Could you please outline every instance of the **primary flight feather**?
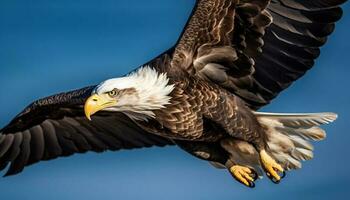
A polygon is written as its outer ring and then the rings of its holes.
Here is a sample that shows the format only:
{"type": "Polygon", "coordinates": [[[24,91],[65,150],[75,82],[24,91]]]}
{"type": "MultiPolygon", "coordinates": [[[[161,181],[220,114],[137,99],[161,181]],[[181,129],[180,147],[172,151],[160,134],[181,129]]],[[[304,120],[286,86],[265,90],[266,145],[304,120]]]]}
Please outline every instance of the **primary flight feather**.
{"type": "Polygon", "coordinates": [[[258,109],[267,104],[314,65],[314,61],[319,55],[320,49],[334,29],[334,23],[341,18],[342,12],[340,5],[347,0],[198,0],[188,22],[176,45],[126,76],[107,80],[97,85],[54,95],[33,102],[0,131],[0,170],[4,169],[10,164],[6,175],[12,175],[21,172],[25,166],[44,160],[90,151],[100,152],[108,150],[115,150],[157,146],[176,145],[194,156],[208,161],[217,167],[227,169],[235,179],[247,186],[254,187],[256,179],[265,175],[277,184],[284,176],[285,171],[301,167],[301,161],[311,159],[313,155],[313,145],[309,142],[325,139],[325,132],[318,126],[334,121],[338,115],[331,113],[282,114],[257,112],[258,109]]]}

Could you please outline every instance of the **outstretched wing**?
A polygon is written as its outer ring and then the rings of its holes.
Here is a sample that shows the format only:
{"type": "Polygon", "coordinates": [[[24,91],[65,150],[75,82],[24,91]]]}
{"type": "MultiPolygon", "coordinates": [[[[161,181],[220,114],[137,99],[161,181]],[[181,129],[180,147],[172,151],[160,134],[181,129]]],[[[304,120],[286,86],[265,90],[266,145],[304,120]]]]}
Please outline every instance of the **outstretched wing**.
{"type": "Polygon", "coordinates": [[[299,78],[314,65],[314,61],[319,55],[321,46],[325,44],[327,37],[334,29],[334,23],[341,18],[342,11],[339,5],[347,0],[210,0],[198,0],[192,15],[175,49],[172,53],[171,68],[184,69],[192,75],[200,76],[202,78],[220,85],[244,99],[250,107],[256,109],[267,104],[294,81],[299,78]]]}
{"type": "Polygon", "coordinates": [[[113,150],[128,149],[145,147],[170,145],[174,143],[167,139],[148,133],[137,126],[127,117],[120,113],[113,113],[101,112],[94,115],[92,121],[88,121],[84,116],[83,109],[83,105],[94,87],[88,87],[65,93],[55,95],[36,101],[29,106],[0,131],[0,170],[4,170],[9,163],[11,163],[6,175],[12,175],[21,172],[25,166],[44,160],[53,159],[62,156],[68,156],[77,153],[81,153],[89,151],[102,152],[108,150],[113,150]]]}

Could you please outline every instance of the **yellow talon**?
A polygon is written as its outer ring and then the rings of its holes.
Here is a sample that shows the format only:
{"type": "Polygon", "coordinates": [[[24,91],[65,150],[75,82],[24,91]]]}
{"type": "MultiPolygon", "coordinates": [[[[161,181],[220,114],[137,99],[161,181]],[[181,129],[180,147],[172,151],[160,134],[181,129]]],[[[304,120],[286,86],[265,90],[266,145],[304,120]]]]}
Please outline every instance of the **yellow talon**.
{"type": "Polygon", "coordinates": [[[278,173],[279,172],[284,172],[283,168],[270,156],[267,154],[265,150],[263,150],[260,152],[260,156],[262,164],[266,172],[270,179],[273,178],[277,181],[277,182],[281,180],[281,178],[278,173]]]}
{"type": "Polygon", "coordinates": [[[235,178],[240,182],[249,187],[254,187],[254,178],[252,176],[253,173],[251,169],[250,168],[238,165],[233,165],[229,170],[234,177],[235,178]]]}

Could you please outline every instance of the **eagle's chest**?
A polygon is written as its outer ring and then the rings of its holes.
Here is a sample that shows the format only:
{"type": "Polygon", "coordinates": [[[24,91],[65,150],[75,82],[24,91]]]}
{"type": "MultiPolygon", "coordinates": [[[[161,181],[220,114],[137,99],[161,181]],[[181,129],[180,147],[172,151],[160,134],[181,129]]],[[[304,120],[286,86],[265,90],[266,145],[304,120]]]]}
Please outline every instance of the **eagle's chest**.
{"type": "Polygon", "coordinates": [[[210,118],[211,112],[217,105],[220,97],[220,90],[198,82],[196,84],[190,83],[191,87],[178,87],[172,92],[171,97],[172,97],[169,105],[162,109],[154,111],[155,115],[155,118],[148,121],[137,123],[143,128],[152,133],[169,138],[185,140],[200,140],[205,141],[212,140],[216,140],[219,134],[206,130],[206,123],[210,123],[207,120],[205,123],[205,118],[210,118]]]}

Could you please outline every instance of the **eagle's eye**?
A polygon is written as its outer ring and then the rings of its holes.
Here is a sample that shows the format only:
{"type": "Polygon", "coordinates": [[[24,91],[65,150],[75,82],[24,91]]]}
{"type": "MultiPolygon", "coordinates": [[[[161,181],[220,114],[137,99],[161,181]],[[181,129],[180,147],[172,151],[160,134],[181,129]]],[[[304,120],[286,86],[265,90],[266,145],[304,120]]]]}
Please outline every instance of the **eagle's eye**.
{"type": "Polygon", "coordinates": [[[115,97],[117,95],[117,91],[115,90],[111,90],[113,91],[109,91],[108,94],[110,97],[115,97]]]}

